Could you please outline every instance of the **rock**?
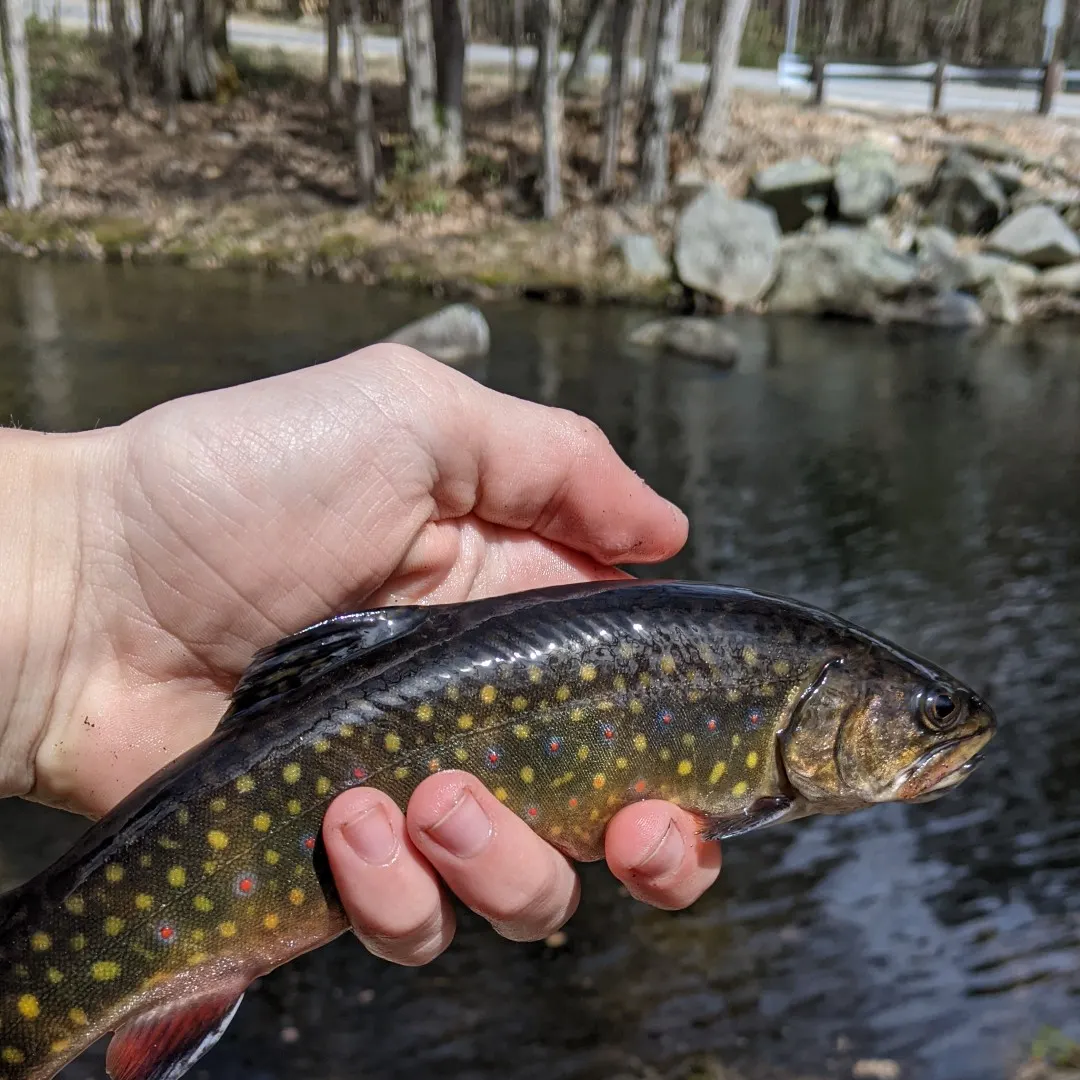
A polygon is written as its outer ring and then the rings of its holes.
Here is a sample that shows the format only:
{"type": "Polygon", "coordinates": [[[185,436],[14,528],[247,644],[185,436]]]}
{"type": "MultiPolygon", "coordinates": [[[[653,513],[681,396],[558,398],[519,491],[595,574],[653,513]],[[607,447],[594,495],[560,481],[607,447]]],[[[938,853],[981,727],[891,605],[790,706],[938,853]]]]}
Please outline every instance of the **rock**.
{"type": "Polygon", "coordinates": [[[1080,261],[1049,269],[1038,275],[1033,290],[1042,293],[1059,292],[1069,294],[1080,293],[1080,261]]]}
{"type": "Polygon", "coordinates": [[[620,257],[628,273],[635,278],[642,281],[655,281],[666,280],[671,277],[671,266],[669,261],[661,252],[654,238],[646,234],[626,234],[616,238],[612,245],[620,257]]]}
{"type": "Polygon", "coordinates": [[[999,276],[991,279],[980,293],[980,301],[983,312],[992,321],[1016,326],[1022,319],[1016,291],[1005,277],[999,276]]]}
{"type": "Polygon", "coordinates": [[[1080,232],[1080,202],[1072,202],[1061,210],[1062,215],[1067,225],[1075,231],[1080,232]]]}
{"type": "Polygon", "coordinates": [[[752,303],[763,295],[775,277],[777,252],[780,234],[774,210],[753,202],[731,199],[720,185],[710,185],[687,206],[676,226],[674,258],[680,281],[691,289],[719,299],[732,306],[752,303]]]}
{"type": "Polygon", "coordinates": [[[978,301],[971,295],[956,290],[912,296],[899,303],[885,303],[879,308],[878,317],[880,321],[917,325],[935,329],[975,329],[985,326],[987,318],[978,301]]]}
{"type": "Polygon", "coordinates": [[[899,190],[895,160],[887,150],[871,142],[863,142],[847,149],[840,155],[834,167],[835,175],[833,187],[835,212],[841,219],[854,222],[865,222],[884,211],[891,205],[899,190]]]}
{"type": "Polygon", "coordinates": [[[956,288],[979,291],[992,280],[999,279],[1005,280],[1016,293],[1024,293],[1034,288],[1039,277],[1038,272],[1029,265],[1011,260],[1002,256],[976,252],[963,257],[961,261],[961,273],[955,284],[956,288]]]}
{"type": "Polygon", "coordinates": [[[490,329],[484,316],[475,306],[468,304],[452,304],[431,315],[406,325],[383,340],[409,346],[445,363],[454,364],[486,355],[490,347],[490,329]]]}
{"type": "Polygon", "coordinates": [[[993,229],[1006,213],[1007,201],[1001,187],[987,169],[969,155],[955,151],[942,159],[933,181],[929,213],[932,220],[962,234],[980,234],[993,229]]]}
{"type": "Polygon", "coordinates": [[[875,317],[881,299],[901,295],[916,282],[919,270],[915,260],[893,251],[871,230],[837,226],[820,235],[799,235],[787,238],[781,243],[777,280],[768,298],[769,311],[776,313],[837,314],[868,318],[875,317]]]}
{"type": "Polygon", "coordinates": [[[917,261],[924,279],[946,289],[956,288],[965,274],[963,258],[958,250],[956,237],[951,231],[941,226],[927,226],[917,230],[914,245],[917,261]]]}
{"type": "Polygon", "coordinates": [[[724,367],[732,367],[738,359],[739,342],[736,336],[716,319],[704,317],[687,316],[667,318],[650,321],[635,329],[628,338],[629,344],[653,348],[711,362],[724,367]]]}
{"type": "Polygon", "coordinates": [[[774,208],[782,232],[794,232],[815,215],[807,200],[816,196],[828,198],[833,182],[833,172],[813,158],[805,157],[797,160],[782,162],[761,170],[754,175],[750,183],[748,197],[774,208]]]}
{"type": "Polygon", "coordinates": [[[893,1059],[860,1059],[853,1064],[852,1071],[852,1077],[856,1080],[898,1080],[901,1075],[900,1065],[893,1059]]]}
{"type": "Polygon", "coordinates": [[[1018,165],[1012,162],[1005,162],[990,167],[990,172],[1005,195],[1010,199],[1023,189],[1024,170],[1018,165]]]}
{"type": "Polygon", "coordinates": [[[921,195],[929,191],[933,183],[935,175],[935,170],[931,165],[916,163],[897,165],[896,176],[898,191],[910,192],[916,195],[921,195]]]}
{"type": "Polygon", "coordinates": [[[1055,210],[1046,206],[1031,206],[1010,216],[986,241],[988,250],[1023,261],[1040,268],[1061,265],[1080,259],[1080,240],[1055,210]]]}

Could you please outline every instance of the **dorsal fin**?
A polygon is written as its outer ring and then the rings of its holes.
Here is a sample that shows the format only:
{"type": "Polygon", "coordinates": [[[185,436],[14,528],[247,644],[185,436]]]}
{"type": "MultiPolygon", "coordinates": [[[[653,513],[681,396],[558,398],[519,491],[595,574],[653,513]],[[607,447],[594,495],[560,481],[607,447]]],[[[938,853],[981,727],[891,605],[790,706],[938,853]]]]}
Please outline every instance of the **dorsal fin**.
{"type": "Polygon", "coordinates": [[[263,708],[271,702],[346,663],[355,661],[378,648],[414,632],[428,619],[432,608],[420,606],[400,606],[338,616],[314,625],[281,640],[257,653],[241,677],[232,695],[229,707],[219,725],[219,730],[263,708]]]}

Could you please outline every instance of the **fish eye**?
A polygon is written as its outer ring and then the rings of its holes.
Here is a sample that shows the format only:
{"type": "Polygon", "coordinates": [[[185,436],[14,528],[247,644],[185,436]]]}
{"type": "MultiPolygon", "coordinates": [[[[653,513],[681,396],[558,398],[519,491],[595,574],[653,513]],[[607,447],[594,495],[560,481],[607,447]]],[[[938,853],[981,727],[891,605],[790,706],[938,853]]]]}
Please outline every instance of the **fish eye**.
{"type": "Polygon", "coordinates": [[[928,726],[933,730],[938,731],[947,729],[959,721],[962,712],[960,703],[953,694],[941,687],[930,689],[923,694],[921,704],[921,712],[928,726]]]}

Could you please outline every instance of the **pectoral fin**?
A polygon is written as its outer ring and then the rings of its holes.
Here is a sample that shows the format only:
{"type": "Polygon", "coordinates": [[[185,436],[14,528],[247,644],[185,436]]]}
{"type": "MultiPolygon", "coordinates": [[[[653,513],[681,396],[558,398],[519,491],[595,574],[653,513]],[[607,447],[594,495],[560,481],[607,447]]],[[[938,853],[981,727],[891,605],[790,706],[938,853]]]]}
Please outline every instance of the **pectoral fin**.
{"type": "Polygon", "coordinates": [[[703,838],[709,840],[721,840],[744,834],[781,820],[788,812],[795,802],[791,797],[782,795],[760,797],[743,810],[729,815],[707,815],[702,833],[703,838]]]}

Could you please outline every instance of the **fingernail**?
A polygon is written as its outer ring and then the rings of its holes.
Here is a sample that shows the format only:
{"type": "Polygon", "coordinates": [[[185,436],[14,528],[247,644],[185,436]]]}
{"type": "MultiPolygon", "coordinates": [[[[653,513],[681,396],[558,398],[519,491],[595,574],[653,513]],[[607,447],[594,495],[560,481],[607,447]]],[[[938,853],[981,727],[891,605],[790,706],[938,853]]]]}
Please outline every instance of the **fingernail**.
{"type": "Polygon", "coordinates": [[[439,845],[457,857],[468,858],[475,856],[486,846],[492,836],[492,823],[482,808],[470,792],[466,790],[448,812],[426,831],[439,845]]]}
{"type": "Polygon", "coordinates": [[[642,861],[634,867],[636,873],[654,879],[660,879],[677,869],[685,855],[685,842],[681,832],[673,822],[669,822],[667,829],[650,849],[642,861]]]}
{"type": "Polygon", "coordinates": [[[392,860],[398,849],[398,840],[385,811],[382,806],[375,806],[349,821],[341,829],[343,837],[356,855],[371,865],[386,865],[392,860]]]}

